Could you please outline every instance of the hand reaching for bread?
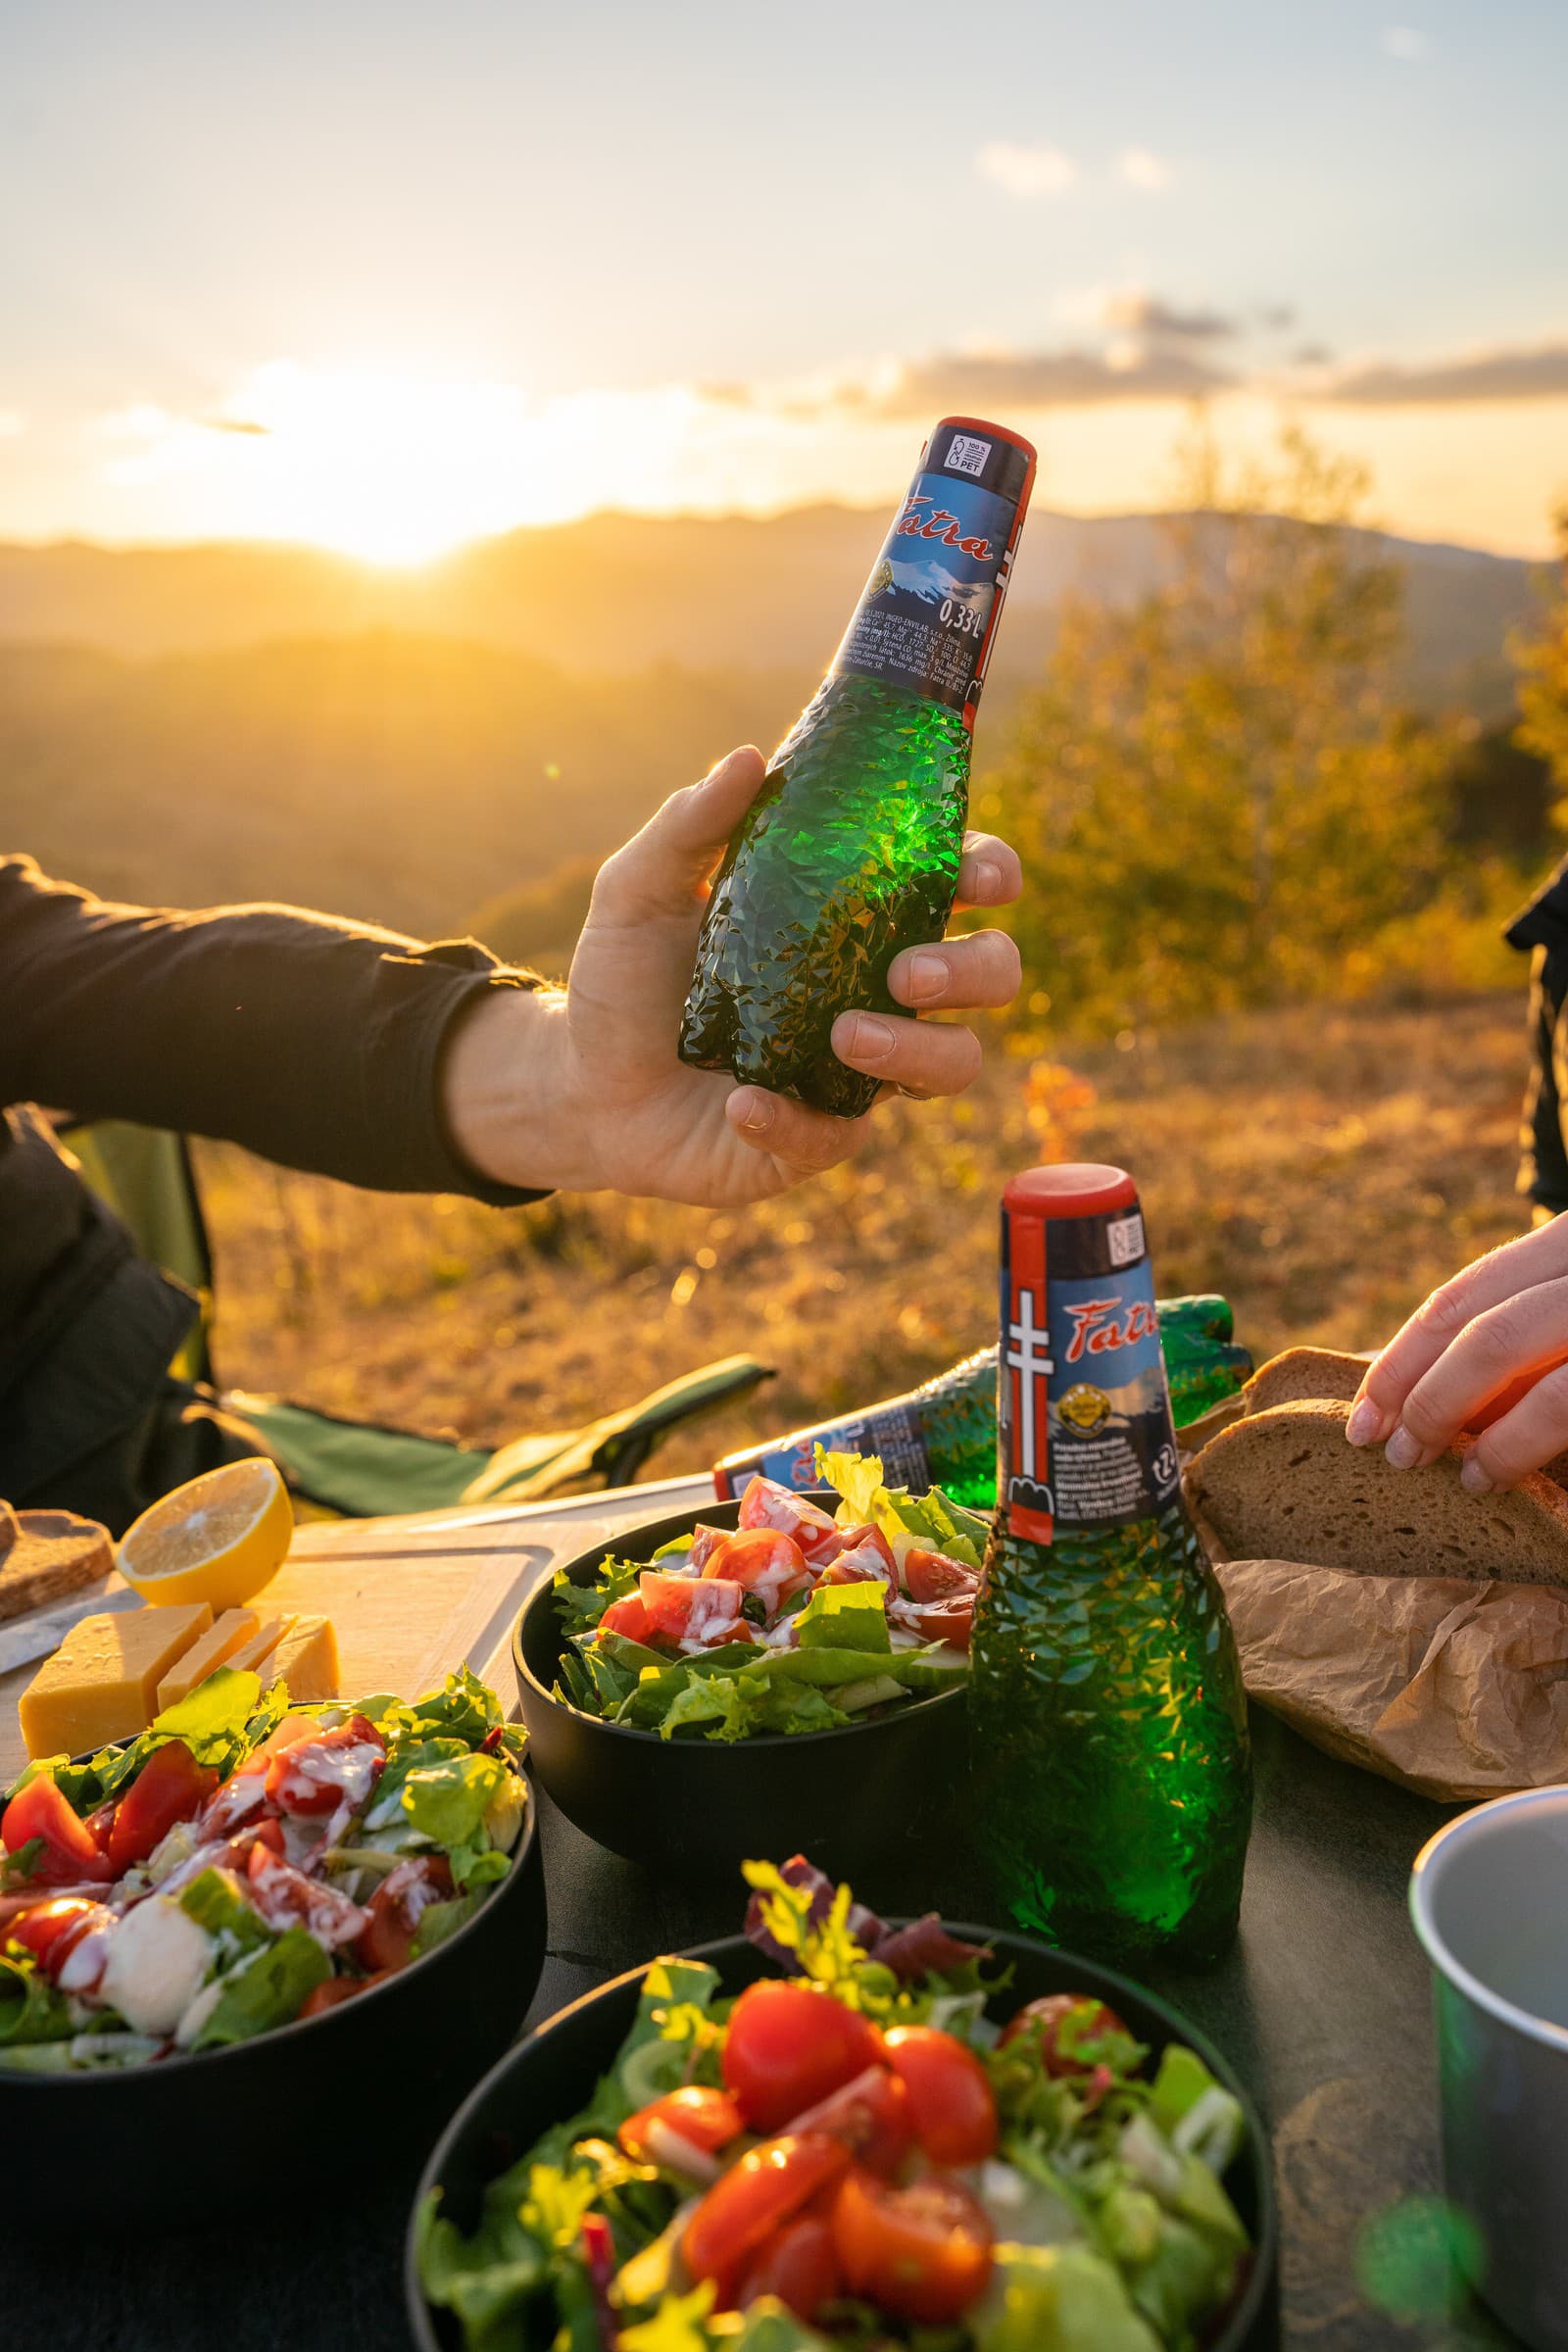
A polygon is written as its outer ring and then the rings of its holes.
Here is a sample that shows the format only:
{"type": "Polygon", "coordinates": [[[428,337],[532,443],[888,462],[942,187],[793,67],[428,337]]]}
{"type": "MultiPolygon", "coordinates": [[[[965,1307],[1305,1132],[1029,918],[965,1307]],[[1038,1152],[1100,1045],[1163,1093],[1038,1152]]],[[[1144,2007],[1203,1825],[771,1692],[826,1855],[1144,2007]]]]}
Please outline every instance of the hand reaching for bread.
{"type": "Polygon", "coordinates": [[[1370,1365],[1351,1407],[1346,1433],[1352,1446],[1384,1445],[1388,1461],[1398,1470],[1438,1460],[1463,1430],[1480,1432],[1463,1464],[1461,1484],[1475,1495],[1510,1487],[1568,1447],[1568,1221],[1565,1215],[1508,1243],[1464,1269],[1429,1297],[1370,1365]]]}

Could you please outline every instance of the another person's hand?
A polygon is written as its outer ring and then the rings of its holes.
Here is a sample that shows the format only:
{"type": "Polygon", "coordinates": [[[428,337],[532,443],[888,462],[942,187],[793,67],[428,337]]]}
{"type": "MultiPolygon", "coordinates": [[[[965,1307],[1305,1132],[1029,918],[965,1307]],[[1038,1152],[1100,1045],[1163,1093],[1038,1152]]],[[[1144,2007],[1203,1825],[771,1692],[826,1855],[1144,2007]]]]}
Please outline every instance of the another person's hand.
{"type": "MultiPolygon", "coordinates": [[[[496,991],[463,1021],[446,1054],[443,1097],[458,1149],[484,1174],[518,1187],[600,1189],[713,1206],[737,1206],[771,1195],[853,1154],[869,1122],[839,1120],[718,1072],[694,1069],[679,1060],[675,1047],[709,883],[763,778],[764,761],[751,747],[730,754],[700,783],[674,795],[600,870],[565,992],[496,991]]],[[[834,1024],[833,1049],[849,1066],[915,1094],[952,1095],[965,1090],[981,1067],[981,1044],[969,1028],[848,1011],[834,1024]]],[[[920,1011],[999,1008],[1010,1003],[1021,981],[1018,952],[1009,936],[991,929],[901,953],[890,969],[890,989],[899,1002],[920,1011]]],[[[1015,853],[992,836],[966,836],[958,885],[959,903],[972,906],[1003,906],[1019,897],[1022,876],[1015,853]]]]}
{"type": "Polygon", "coordinates": [[[1404,1469],[1433,1461],[1511,1385],[1539,1376],[1481,1435],[1462,1467],[1463,1484],[1476,1494],[1510,1486],[1568,1446],[1568,1219],[1566,1215],[1495,1250],[1443,1285],[1403,1326],[1368,1369],[1350,1412],[1347,1433],[1353,1445],[1384,1444],[1390,1463],[1404,1469]]]}

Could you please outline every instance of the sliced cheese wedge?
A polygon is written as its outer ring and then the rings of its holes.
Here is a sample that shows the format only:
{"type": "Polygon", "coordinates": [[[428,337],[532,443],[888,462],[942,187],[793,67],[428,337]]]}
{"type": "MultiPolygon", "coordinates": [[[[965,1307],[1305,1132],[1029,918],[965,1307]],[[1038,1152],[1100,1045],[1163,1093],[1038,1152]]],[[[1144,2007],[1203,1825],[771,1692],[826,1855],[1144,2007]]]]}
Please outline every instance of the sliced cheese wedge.
{"type": "Polygon", "coordinates": [[[260,1630],[260,1618],[254,1609],[237,1608],[224,1611],[207,1632],[181,1657],[157,1688],[157,1709],[159,1713],[183,1697],[218,1667],[232,1663],[236,1652],[260,1630]]]}
{"type": "Polygon", "coordinates": [[[255,1671],[261,1676],[265,1689],[273,1678],[269,1670],[271,1654],[296,1621],[295,1612],[279,1612],[262,1617],[257,1632],[225,1661],[233,1668],[255,1671]]]}
{"type": "Polygon", "coordinates": [[[340,1695],[340,1666],[335,1629],[328,1619],[320,1615],[301,1615],[281,1640],[267,1663],[265,1679],[270,1684],[279,1678],[284,1681],[291,1700],[297,1703],[320,1702],[340,1695]]]}
{"type": "Polygon", "coordinates": [[[85,1618],[69,1632],[63,1644],[42,1666],[19,1703],[19,1723],[30,1757],[89,1750],[146,1730],[156,1712],[159,1686],[185,1651],[213,1625],[211,1606],[205,1602],[183,1606],[148,1607],[85,1618]]]}

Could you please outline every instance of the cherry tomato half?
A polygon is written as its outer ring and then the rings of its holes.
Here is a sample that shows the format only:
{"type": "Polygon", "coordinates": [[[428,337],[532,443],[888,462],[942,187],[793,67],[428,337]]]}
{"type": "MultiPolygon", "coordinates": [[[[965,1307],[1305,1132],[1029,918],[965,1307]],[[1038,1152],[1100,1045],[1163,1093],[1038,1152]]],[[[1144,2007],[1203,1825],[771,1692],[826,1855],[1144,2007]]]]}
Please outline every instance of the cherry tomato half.
{"type": "Polygon", "coordinates": [[[995,2099],[986,2070],[972,2049],[953,2035],[931,2027],[917,2026],[891,2030],[885,2036],[888,2062],[906,2091],[913,2127],[924,2152],[936,2165],[961,2167],[981,2163],[996,2151],[998,2121],[995,2099]]]}
{"type": "Polygon", "coordinates": [[[116,1875],[112,1864],[48,1773],[40,1773],[9,1802],[0,1818],[0,1842],[13,1856],[36,1838],[44,1842],[30,1874],[34,1884],[68,1885],[79,1882],[107,1882],[116,1875]]]}
{"type": "Polygon", "coordinates": [[[742,2308],[762,2296],[773,2296],[783,2303],[803,2325],[809,2326],[823,2305],[837,2298],[843,2292],[843,2279],[829,2217],[809,2212],[788,2222],[767,2241],[748,2272],[736,2299],[742,2308]]]}
{"type": "Polygon", "coordinates": [[[617,1634],[640,1643],[647,1644],[661,1638],[640,1592],[626,1595],[609,1605],[600,1617],[599,1634],[617,1634]]]}
{"type": "Polygon", "coordinates": [[[741,1498],[737,1521],[740,1529],[772,1528],[792,1537],[812,1564],[819,1566],[842,1548],[842,1532],[824,1509],[776,1482],[758,1475],[751,1480],[741,1498]]]}
{"type": "Polygon", "coordinates": [[[385,1742],[376,1728],[365,1717],[354,1713],[340,1726],[297,1742],[274,1754],[267,1770],[266,1798],[280,1812],[302,1819],[333,1814],[346,1799],[356,1810],[366,1803],[385,1763],[385,1742]]]}
{"type": "Polygon", "coordinates": [[[362,1967],[380,1974],[399,1970],[407,1964],[421,1916],[432,1903],[452,1898],[454,1887],[450,1866],[445,1854],[405,1857],[383,1880],[368,1900],[366,1922],[355,1940],[354,1951],[362,1967]]]}
{"type": "Polygon", "coordinates": [[[987,2215],[976,2199],[957,2183],[931,2177],[898,2189],[858,2169],[844,2179],[834,2202],[832,2224],[835,2246],[848,2287],[891,2314],[925,2326],[955,2323],[983,2294],[991,2274],[993,2233],[987,2215]]]}
{"type": "Polygon", "coordinates": [[[692,2084],[670,2091],[623,2121],[616,2134],[621,2150],[638,2161],[651,2154],[653,2161],[659,2161],[657,2149],[649,2151],[649,2127],[657,2125],[709,2156],[717,2153],[745,2132],[745,2120],[736,2101],[726,2092],[710,2086],[692,2084]]]}
{"type": "Polygon", "coordinates": [[[155,1748],[115,1808],[106,1847],[116,1876],[149,1857],[172,1826],[194,1817],[220,1783],[218,1771],[198,1766],[187,1743],[172,1739],[155,1748]]]}
{"type": "Polygon", "coordinates": [[[730,2301],[748,2266],[782,2223],[842,2175],[851,2160],[841,2142],[820,2134],[791,2134],[768,2140],[749,2151],[715,2182],[699,2203],[687,2223],[681,2241],[681,2254],[693,2278],[712,2278],[718,2286],[720,2304],[730,2301]]]}
{"type": "Polygon", "coordinates": [[[912,1547],[906,1552],[903,1567],[903,1582],[911,1598],[923,1604],[964,1594],[973,1594],[978,1585],[977,1573],[963,1564],[934,1550],[912,1547]]]}
{"type": "Polygon", "coordinates": [[[771,1618],[784,1598],[811,1584],[812,1574],[799,1544],[789,1535],[769,1528],[744,1529],[726,1539],[709,1557],[702,1571],[703,1580],[722,1580],[739,1585],[743,1590],[759,1594],[771,1618]]]}
{"type": "Polygon", "coordinates": [[[914,2144],[916,2135],[908,2095],[903,2082],[884,2065],[873,2065],[794,2120],[796,2130],[824,2132],[843,2141],[857,2161],[881,2177],[892,2178],[914,2144]]]}
{"type": "Polygon", "coordinates": [[[722,2078],[754,2130],[775,2132],[881,2059],[881,2036],[875,2026],[825,1991],[794,1981],[760,1980],[744,1989],[731,2013],[721,2060],[722,2078]]]}
{"type": "Polygon", "coordinates": [[[105,1904],[83,1895],[65,1895],[35,1905],[11,1921],[0,1934],[0,1941],[13,1940],[31,1953],[45,1975],[54,1980],[73,1948],[93,1926],[110,1924],[115,1916],[105,1904]]]}
{"type": "Polygon", "coordinates": [[[1084,2044],[1092,2047],[1104,2034],[1127,2034],[1127,2028],[1113,2010],[1088,1996],[1061,1993],[1035,1999],[1019,2010],[999,2036],[999,2046],[1004,2046],[1024,2034],[1039,2035],[1041,2062],[1047,2075],[1055,2079],[1093,2074],[1098,2058],[1085,2053],[1084,2044]]]}
{"type": "Polygon", "coordinates": [[[976,1594],[971,1592],[965,1594],[955,1594],[943,1600],[920,1606],[916,1612],[916,1629],[924,1640],[942,1642],[966,1650],[970,1646],[976,1594]]]}
{"type": "Polygon", "coordinates": [[[744,1588],[727,1580],[678,1576],[664,1571],[644,1570],[639,1577],[640,1595],[655,1633],[667,1641],[720,1639],[740,1621],[744,1588]]]}

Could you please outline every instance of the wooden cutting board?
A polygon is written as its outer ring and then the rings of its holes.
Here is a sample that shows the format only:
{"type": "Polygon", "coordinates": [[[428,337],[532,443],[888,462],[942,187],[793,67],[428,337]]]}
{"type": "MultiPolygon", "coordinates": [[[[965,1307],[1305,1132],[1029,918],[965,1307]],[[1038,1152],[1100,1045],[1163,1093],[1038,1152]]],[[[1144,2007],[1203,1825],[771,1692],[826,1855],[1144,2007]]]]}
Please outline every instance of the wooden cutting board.
{"type": "MultiPolygon", "coordinates": [[[[486,1521],[381,1520],[310,1525],[298,1529],[286,1563],[260,1597],[268,1606],[326,1614],[338,1631],[344,1695],[389,1690],[412,1696],[437,1686],[464,1661],[496,1690],[509,1713],[516,1712],[516,1688],[510,1652],[511,1631],[523,1602],[557,1560],[598,1542],[613,1519],[647,1515],[624,1507],[603,1519],[486,1521]]],[[[0,1676],[0,1790],[8,1786],[27,1761],[17,1719],[17,1701],[38,1669],[34,1663],[0,1676]]],[[[127,1589],[112,1574],[87,1598],[103,1600],[127,1589]]]]}

